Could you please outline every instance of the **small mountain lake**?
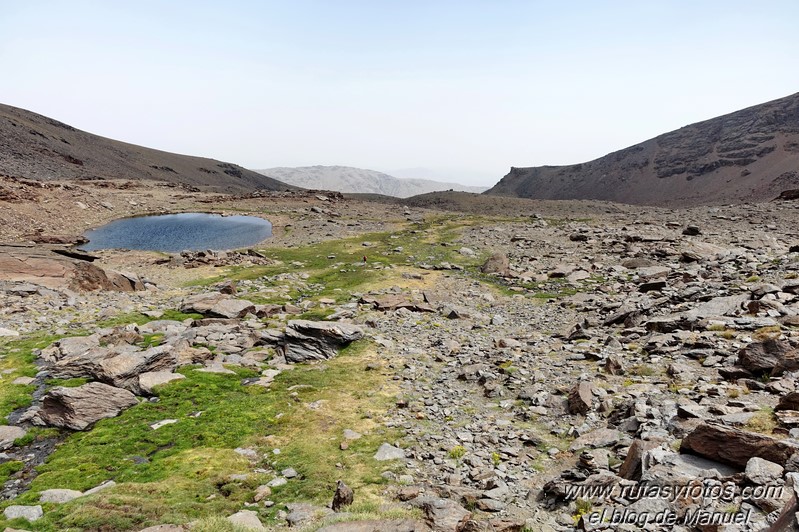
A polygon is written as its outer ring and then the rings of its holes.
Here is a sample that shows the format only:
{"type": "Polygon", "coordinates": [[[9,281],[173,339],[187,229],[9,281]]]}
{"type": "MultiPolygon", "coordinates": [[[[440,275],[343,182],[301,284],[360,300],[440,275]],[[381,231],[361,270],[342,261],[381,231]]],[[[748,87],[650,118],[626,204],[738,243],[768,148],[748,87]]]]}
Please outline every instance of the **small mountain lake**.
{"type": "Polygon", "coordinates": [[[99,228],[85,232],[84,236],[89,239],[88,243],[82,245],[78,248],[85,251],[107,249],[124,249],[175,252],[186,250],[229,250],[255,245],[272,235],[272,224],[264,219],[251,216],[222,216],[214,214],[196,213],[174,214],[136,217],[117,220],[99,228]]]}

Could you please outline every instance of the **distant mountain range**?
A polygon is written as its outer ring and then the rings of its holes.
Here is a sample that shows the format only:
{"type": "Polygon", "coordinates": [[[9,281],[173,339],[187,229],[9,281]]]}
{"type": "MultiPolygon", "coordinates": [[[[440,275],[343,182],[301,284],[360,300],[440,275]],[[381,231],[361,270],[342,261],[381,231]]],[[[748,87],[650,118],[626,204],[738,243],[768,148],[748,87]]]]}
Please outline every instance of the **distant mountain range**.
{"type": "Polygon", "coordinates": [[[773,199],[785,190],[799,189],[799,93],[688,126],[589,162],[574,165],[515,168],[486,193],[540,199],[592,199],[634,204],[665,205],[685,205],[730,203],[773,199]]]}
{"type": "Polygon", "coordinates": [[[0,104],[0,173],[13,177],[45,181],[77,179],[122,179],[133,180],[150,179],[183,184],[209,191],[237,193],[258,190],[283,190],[291,187],[274,179],[227,162],[166,152],[113,140],[82,131],[53,119],[19,108],[0,104]]]}
{"type": "Polygon", "coordinates": [[[295,186],[311,189],[319,189],[351,193],[360,193],[379,194],[403,198],[436,191],[453,190],[479,193],[485,191],[489,187],[466,186],[454,183],[448,183],[422,179],[402,179],[378,171],[342,166],[309,166],[307,167],[280,167],[264,169],[255,171],[295,186]]]}

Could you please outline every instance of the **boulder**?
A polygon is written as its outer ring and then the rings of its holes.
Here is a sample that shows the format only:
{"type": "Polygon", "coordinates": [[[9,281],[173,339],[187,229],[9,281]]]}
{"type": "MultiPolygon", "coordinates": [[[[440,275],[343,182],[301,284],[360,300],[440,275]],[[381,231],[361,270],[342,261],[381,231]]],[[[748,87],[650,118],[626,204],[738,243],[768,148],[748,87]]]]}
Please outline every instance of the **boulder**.
{"type": "Polygon", "coordinates": [[[740,429],[707,423],[702,423],[691,432],[682,440],[680,451],[700,455],[716,461],[744,468],[752,457],[758,457],[783,466],[793,454],[799,451],[799,444],[793,443],[788,440],[779,440],[769,436],[745,431],[740,429]]]}
{"type": "Polygon", "coordinates": [[[571,414],[579,414],[584,415],[588,413],[592,407],[593,395],[593,387],[591,383],[587,381],[581,381],[573,387],[569,393],[568,400],[568,409],[571,414]]]}
{"type": "Polygon", "coordinates": [[[41,518],[44,514],[41,505],[31,506],[12,505],[4,509],[4,517],[9,520],[21,518],[33,522],[41,518]]]}
{"type": "Polygon", "coordinates": [[[795,392],[790,392],[785,395],[781,397],[775,409],[777,411],[785,410],[798,411],[799,409],[799,392],[793,391],[795,392]]]}
{"type": "Polygon", "coordinates": [[[171,345],[166,344],[150,348],[144,351],[123,353],[103,359],[97,368],[93,371],[91,376],[103,382],[141,394],[139,383],[139,377],[142,373],[169,371],[174,369],[177,364],[177,357],[171,345]]]}
{"type": "Polygon", "coordinates": [[[507,255],[501,252],[496,252],[489,257],[481,267],[481,272],[487,274],[496,274],[501,276],[505,276],[509,275],[510,271],[509,259],[508,259],[507,255]]]}
{"type": "Polygon", "coordinates": [[[290,363],[297,363],[312,360],[320,360],[332,358],[337,354],[339,349],[363,337],[364,333],[361,327],[349,324],[301,320],[290,320],[286,328],[284,350],[286,361],[290,363]]]}
{"type": "Polygon", "coordinates": [[[53,503],[62,504],[70,501],[82,496],[82,492],[76,490],[66,489],[49,489],[41,492],[39,500],[43,503],[53,503]]]}
{"type": "Polygon", "coordinates": [[[137,404],[137,398],[129,391],[101,383],[93,382],[75,388],[57,387],[53,388],[43,397],[41,406],[33,421],[37,424],[67,428],[75,430],[84,430],[101,419],[115,417],[122,411],[137,404]]]}
{"type": "Polygon", "coordinates": [[[16,426],[0,425],[0,452],[8,449],[14,445],[14,441],[25,436],[28,432],[24,429],[16,426]]]}
{"type": "Polygon", "coordinates": [[[208,314],[213,307],[220,301],[227,298],[224,294],[213,292],[215,293],[204,293],[191,296],[184,299],[180,308],[180,311],[186,313],[196,313],[204,315],[208,314]]]}
{"type": "Polygon", "coordinates": [[[570,446],[569,450],[574,451],[585,448],[596,448],[613,446],[619,442],[624,435],[618,430],[606,428],[599,428],[581,436],[574,440],[570,446]]]}
{"type": "Polygon", "coordinates": [[[250,530],[261,531],[266,529],[258,517],[257,512],[250,510],[240,510],[240,511],[228,517],[227,520],[235,526],[245,530],[250,530]]]}
{"type": "Polygon", "coordinates": [[[416,500],[416,505],[421,508],[429,525],[430,525],[433,531],[440,532],[458,532],[464,528],[466,523],[471,519],[472,514],[455,501],[448,499],[426,497],[421,500],[416,500]]]}
{"type": "Polygon", "coordinates": [[[383,443],[379,448],[377,452],[374,457],[375,460],[380,461],[385,461],[397,459],[401,459],[405,458],[405,454],[404,450],[393,446],[387,443],[383,443]]]}
{"type": "Polygon", "coordinates": [[[745,478],[756,485],[772,485],[782,477],[784,470],[783,466],[758,457],[753,457],[747,463],[745,469],[745,478]]]}
{"type": "Polygon", "coordinates": [[[799,369],[799,365],[793,369],[792,366],[797,365],[791,362],[799,360],[799,350],[793,348],[786,342],[775,339],[769,339],[762,342],[754,342],[741,349],[738,354],[738,365],[753,373],[771,372],[777,368],[785,370],[799,369]]]}
{"type": "Polygon", "coordinates": [[[249,301],[237,299],[221,299],[209,309],[208,315],[231,319],[242,318],[248,314],[256,314],[256,308],[254,304],[249,301]]]}
{"type": "Polygon", "coordinates": [[[181,374],[168,371],[155,371],[151,372],[146,372],[139,375],[139,381],[138,388],[144,393],[153,395],[155,387],[177,380],[185,379],[185,376],[181,374]]]}

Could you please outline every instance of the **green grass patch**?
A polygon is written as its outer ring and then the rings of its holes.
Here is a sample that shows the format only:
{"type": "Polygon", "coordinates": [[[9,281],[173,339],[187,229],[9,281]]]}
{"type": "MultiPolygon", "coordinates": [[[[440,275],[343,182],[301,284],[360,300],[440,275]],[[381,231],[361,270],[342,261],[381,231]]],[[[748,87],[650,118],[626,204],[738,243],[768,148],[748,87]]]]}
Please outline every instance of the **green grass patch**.
{"type": "MultiPolygon", "coordinates": [[[[201,518],[230,515],[252,499],[255,488],[273,477],[253,472],[256,468],[295,468],[301,476],[274,490],[272,499],[279,503],[273,510],[259,509],[265,520],[284,503],[299,500],[330,502],[337,479],[342,479],[359,492],[360,499],[379,499],[379,487],[386,482],[379,473],[392,467],[373,460],[374,452],[385,441],[394,441],[401,435],[380,428],[375,420],[392,404],[395,392],[392,381],[380,370],[366,370],[366,365],[378,359],[372,344],[363,340],[342,351],[338,358],[319,364],[299,366],[278,376],[270,389],[241,385],[241,378],[257,375],[251,370],[231,367],[237,375],[222,375],[196,372],[190,366],[180,370],[187,378],[162,387],[157,403],[143,402],[115,418],[99,421],[91,431],[71,434],[40,468],[28,491],[13,501],[3,501],[0,509],[10,504],[37,504],[40,491],[51,488],[88,489],[110,479],[120,484],[95,496],[78,499],[70,503],[46,508],[45,517],[24,527],[30,530],[133,530],[165,522],[182,523],[201,518]],[[365,434],[344,452],[339,447],[345,427],[365,434]],[[237,447],[255,448],[263,458],[254,463],[233,451],[237,447]],[[166,419],[178,419],[176,423],[152,431],[150,424],[166,419]],[[230,474],[249,474],[245,481],[230,481],[230,474]],[[321,405],[317,410],[306,406],[319,400],[321,405]],[[270,452],[276,447],[281,449],[279,456],[270,452]]],[[[19,524],[0,519],[0,528],[19,524]]]]}
{"type": "Polygon", "coordinates": [[[8,340],[0,341],[0,371],[2,375],[0,382],[0,424],[4,423],[5,418],[16,409],[31,405],[34,386],[28,385],[11,384],[17,377],[34,377],[38,371],[34,363],[35,357],[33,351],[47,346],[60,337],[46,334],[42,334],[16,340],[8,340]]]}

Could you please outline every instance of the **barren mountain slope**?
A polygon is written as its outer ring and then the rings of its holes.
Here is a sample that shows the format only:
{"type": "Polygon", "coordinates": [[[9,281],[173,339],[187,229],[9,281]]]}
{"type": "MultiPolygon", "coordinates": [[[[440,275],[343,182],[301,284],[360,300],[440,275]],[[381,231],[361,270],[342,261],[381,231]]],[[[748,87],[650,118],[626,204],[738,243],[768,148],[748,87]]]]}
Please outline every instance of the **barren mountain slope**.
{"type": "Polygon", "coordinates": [[[308,167],[279,167],[260,170],[256,171],[273,177],[287,183],[304,188],[330,190],[347,193],[366,193],[379,194],[403,198],[436,191],[453,190],[479,193],[484,191],[487,187],[467,186],[454,183],[441,182],[423,179],[401,179],[387,174],[372,170],[342,166],[310,166],[308,167]]]}
{"type": "Polygon", "coordinates": [[[688,126],[589,162],[575,165],[515,168],[487,193],[541,199],[596,199],[635,204],[664,205],[695,205],[772,199],[786,189],[799,188],[799,93],[793,95],[688,126]]]}
{"type": "Polygon", "coordinates": [[[0,174],[44,181],[70,179],[149,179],[183,184],[220,192],[242,192],[262,189],[281,190],[291,187],[273,179],[233,164],[205,158],[176,154],[120,142],[88,133],[44,116],[0,103],[0,174]]]}

